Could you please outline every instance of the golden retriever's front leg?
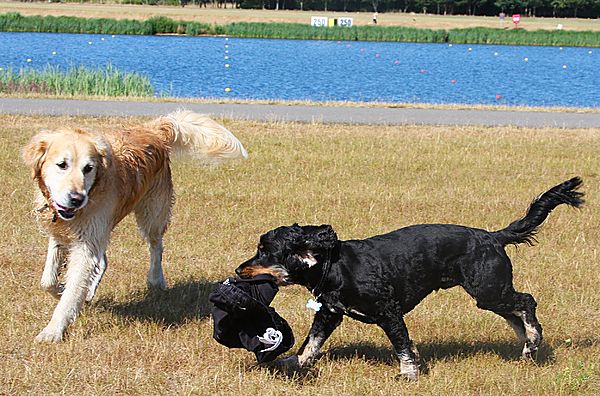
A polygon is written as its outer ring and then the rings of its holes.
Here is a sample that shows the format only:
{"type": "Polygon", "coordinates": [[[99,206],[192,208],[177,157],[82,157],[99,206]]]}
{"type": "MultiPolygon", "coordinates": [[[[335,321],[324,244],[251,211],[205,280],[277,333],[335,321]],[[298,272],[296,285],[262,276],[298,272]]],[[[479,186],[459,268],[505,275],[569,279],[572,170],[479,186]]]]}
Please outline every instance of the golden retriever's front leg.
{"type": "Polygon", "coordinates": [[[94,297],[101,280],[107,268],[108,263],[107,258],[105,253],[100,255],[100,259],[94,269],[92,273],[91,279],[86,298],[86,302],[90,302],[94,297]]]}
{"type": "Polygon", "coordinates": [[[40,284],[42,288],[59,300],[63,287],[58,283],[59,271],[65,257],[65,249],[57,240],[50,236],[48,244],[48,248],[46,260],[40,284]]]}
{"type": "Polygon", "coordinates": [[[36,341],[41,342],[57,342],[61,341],[67,328],[74,320],[79,313],[84,302],[89,288],[91,275],[100,258],[98,253],[94,251],[91,247],[83,243],[76,243],[71,247],[64,290],[48,324],[36,337],[36,341]]]}

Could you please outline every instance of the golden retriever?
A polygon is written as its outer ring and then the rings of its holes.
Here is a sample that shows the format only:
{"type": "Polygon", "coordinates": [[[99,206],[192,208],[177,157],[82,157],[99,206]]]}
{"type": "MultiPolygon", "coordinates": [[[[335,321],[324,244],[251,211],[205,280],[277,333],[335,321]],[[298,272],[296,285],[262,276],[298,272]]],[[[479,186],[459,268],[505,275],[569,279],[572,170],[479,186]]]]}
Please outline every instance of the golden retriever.
{"type": "Polygon", "coordinates": [[[36,336],[36,341],[55,342],[61,341],[68,326],[77,316],[84,302],[92,300],[107,266],[106,252],[112,229],[130,212],[134,213],[141,234],[148,243],[150,250],[150,266],[146,281],[150,287],[165,289],[166,285],[162,267],[163,237],[169,223],[174,199],[170,165],[170,155],[172,151],[188,153],[203,161],[215,161],[248,157],[241,142],[227,129],[207,117],[188,111],[177,111],[142,125],[105,134],[76,129],[61,129],[53,131],[43,131],[34,136],[23,151],[23,159],[32,169],[33,178],[37,186],[36,209],[39,219],[48,231],[49,241],[47,256],[40,286],[59,299],[49,324],[36,336]],[[67,270],[64,284],[59,283],[60,270],[65,263],[67,270]]]}

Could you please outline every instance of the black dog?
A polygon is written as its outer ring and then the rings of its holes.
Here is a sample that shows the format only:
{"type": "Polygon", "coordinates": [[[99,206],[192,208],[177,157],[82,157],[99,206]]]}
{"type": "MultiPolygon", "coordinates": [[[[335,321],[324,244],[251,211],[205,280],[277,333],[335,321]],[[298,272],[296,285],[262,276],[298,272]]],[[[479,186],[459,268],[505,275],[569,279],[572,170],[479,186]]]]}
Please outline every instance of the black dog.
{"type": "Polygon", "coordinates": [[[475,299],[479,308],[492,311],[505,318],[525,344],[521,355],[530,359],[542,340],[542,329],[535,315],[536,302],[530,294],[515,291],[512,282],[512,264],[504,249],[507,244],[534,243],[537,229],[555,207],[561,204],[579,207],[583,204],[583,193],[576,191],[583,182],[578,176],[548,190],[532,202],[525,216],[501,230],[493,232],[458,225],[430,224],[409,226],[390,233],[361,240],[339,241],[331,225],[278,227],[261,236],[256,255],[238,267],[235,272],[242,277],[251,277],[265,272],[276,277],[281,285],[299,284],[307,287],[322,305],[316,314],[308,336],[296,356],[286,359],[302,367],[310,363],[316,358],[322,345],[346,315],[363,322],[379,325],[391,341],[400,362],[400,375],[409,379],[417,379],[419,371],[417,354],[402,317],[433,291],[460,285],[475,299]]]}

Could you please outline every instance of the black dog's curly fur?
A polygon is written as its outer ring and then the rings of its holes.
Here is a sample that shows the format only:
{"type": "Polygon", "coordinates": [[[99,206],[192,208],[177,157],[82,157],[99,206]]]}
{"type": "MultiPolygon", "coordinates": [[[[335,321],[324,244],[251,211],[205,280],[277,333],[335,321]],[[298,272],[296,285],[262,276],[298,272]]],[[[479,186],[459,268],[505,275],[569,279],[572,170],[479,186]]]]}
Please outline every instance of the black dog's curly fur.
{"type": "Polygon", "coordinates": [[[409,226],[390,233],[361,240],[340,241],[330,225],[278,227],[261,236],[256,255],[238,267],[235,272],[244,278],[261,273],[269,273],[277,277],[281,285],[296,284],[306,286],[323,306],[316,314],[310,331],[297,356],[287,360],[302,366],[312,362],[318,354],[321,346],[346,315],[363,322],[379,325],[393,344],[401,366],[401,375],[414,380],[418,375],[418,358],[402,316],[409,312],[432,291],[460,285],[475,299],[479,308],[492,311],[506,319],[524,343],[523,357],[531,357],[542,340],[542,329],[535,315],[536,302],[530,294],[515,291],[512,281],[512,264],[504,249],[507,244],[534,243],[538,228],[556,206],[563,204],[581,208],[583,193],[577,191],[582,182],[578,176],[546,191],[532,202],[525,216],[499,231],[489,232],[485,230],[450,224],[426,224],[409,226]]]}

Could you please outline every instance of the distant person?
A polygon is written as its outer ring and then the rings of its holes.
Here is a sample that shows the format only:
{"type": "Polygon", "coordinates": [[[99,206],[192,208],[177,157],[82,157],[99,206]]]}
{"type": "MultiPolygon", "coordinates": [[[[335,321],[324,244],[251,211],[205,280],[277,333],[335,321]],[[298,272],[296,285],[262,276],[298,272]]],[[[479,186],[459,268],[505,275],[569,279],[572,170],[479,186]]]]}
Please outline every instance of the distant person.
{"type": "Polygon", "coordinates": [[[504,28],[504,22],[506,15],[504,12],[500,12],[499,17],[499,21],[501,29],[503,26],[504,28]]]}
{"type": "Polygon", "coordinates": [[[378,13],[376,12],[374,12],[373,15],[373,23],[376,24],[377,24],[378,13]]]}

